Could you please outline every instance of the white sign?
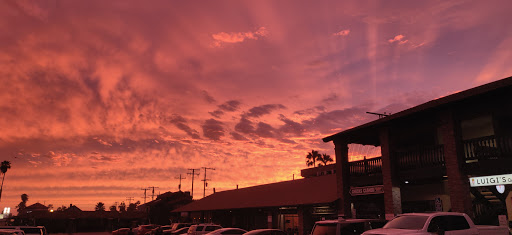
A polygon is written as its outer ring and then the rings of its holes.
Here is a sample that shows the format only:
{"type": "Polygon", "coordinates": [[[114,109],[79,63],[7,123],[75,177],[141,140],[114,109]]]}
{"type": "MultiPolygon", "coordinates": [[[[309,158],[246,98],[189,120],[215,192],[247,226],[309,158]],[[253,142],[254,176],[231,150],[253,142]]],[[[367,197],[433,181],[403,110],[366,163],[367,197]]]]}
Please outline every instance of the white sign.
{"type": "Polygon", "coordinates": [[[441,198],[437,197],[435,199],[435,210],[439,212],[442,212],[443,210],[441,198]]]}
{"type": "Polygon", "coordinates": [[[512,174],[505,174],[503,175],[484,176],[482,177],[473,177],[469,179],[471,187],[490,186],[495,185],[508,184],[512,184],[512,174]]]}

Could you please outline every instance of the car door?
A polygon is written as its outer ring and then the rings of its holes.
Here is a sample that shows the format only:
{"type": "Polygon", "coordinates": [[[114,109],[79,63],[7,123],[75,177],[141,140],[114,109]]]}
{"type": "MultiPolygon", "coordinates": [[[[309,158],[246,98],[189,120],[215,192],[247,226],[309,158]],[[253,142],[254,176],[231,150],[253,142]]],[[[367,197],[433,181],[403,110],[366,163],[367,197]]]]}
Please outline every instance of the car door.
{"type": "Polygon", "coordinates": [[[464,216],[452,215],[444,215],[442,216],[437,216],[431,219],[430,224],[429,222],[428,232],[436,234],[453,235],[478,235],[478,230],[475,228],[471,228],[469,224],[464,216]]]}

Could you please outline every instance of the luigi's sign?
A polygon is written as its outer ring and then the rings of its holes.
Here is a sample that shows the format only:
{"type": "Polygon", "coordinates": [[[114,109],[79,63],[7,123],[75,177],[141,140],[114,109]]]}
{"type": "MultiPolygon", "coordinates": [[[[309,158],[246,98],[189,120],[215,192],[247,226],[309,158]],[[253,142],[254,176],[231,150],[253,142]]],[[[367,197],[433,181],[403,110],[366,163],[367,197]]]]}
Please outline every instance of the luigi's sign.
{"type": "Polygon", "coordinates": [[[505,174],[503,175],[494,175],[490,176],[474,177],[469,178],[470,183],[471,187],[490,186],[497,185],[512,184],[512,174],[505,174]]]}

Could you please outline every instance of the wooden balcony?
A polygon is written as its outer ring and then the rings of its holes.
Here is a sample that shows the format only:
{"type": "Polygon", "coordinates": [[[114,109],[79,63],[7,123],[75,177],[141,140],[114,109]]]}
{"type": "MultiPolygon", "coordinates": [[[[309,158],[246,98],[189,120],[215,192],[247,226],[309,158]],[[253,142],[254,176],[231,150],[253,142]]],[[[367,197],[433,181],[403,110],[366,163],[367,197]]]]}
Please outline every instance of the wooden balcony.
{"type": "MultiPolygon", "coordinates": [[[[503,174],[512,173],[512,137],[503,137],[487,136],[463,141],[464,159],[463,165],[465,170],[468,175],[478,175],[503,174]]],[[[394,151],[394,157],[399,177],[404,180],[411,180],[415,179],[420,180],[437,179],[441,179],[446,175],[446,171],[443,145],[436,145],[432,146],[424,146],[416,148],[404,149],[394,151]]],[[[366,159],[349,163],[350,177],[357,179],[359,185],[379,184],[382,180],[382,165],[381,157],[366,159]]]]}
{"type": "Polygon", "coordinates": [[[397,162],[398,175],[403,181],[420,180],[433,180],[442,179],[446,172],[444,156],[444,150],[443,145],[436,145],[432,146],[423,146],[415,148],[399,150],[395,152],[395,158],[397,162]]]}
{"type": "Polygon", "coordinates": [[[465,169],[468,174],[486,175],[487,174],[499,174],[512,173],[512,169],[510,166],[512,163],[512,137],[508,136],[488,136],[466,140],[463,141],[465,169]]]}
{"type": "Polygon", "coordinates": [[[350,175],[353,180],[351,180],[352,186],[362,186],[371,185],[382,184],[382,164],[381,157],[374,158],[366,159],[358,161],[349,162],[349,167],[350,175]]]}

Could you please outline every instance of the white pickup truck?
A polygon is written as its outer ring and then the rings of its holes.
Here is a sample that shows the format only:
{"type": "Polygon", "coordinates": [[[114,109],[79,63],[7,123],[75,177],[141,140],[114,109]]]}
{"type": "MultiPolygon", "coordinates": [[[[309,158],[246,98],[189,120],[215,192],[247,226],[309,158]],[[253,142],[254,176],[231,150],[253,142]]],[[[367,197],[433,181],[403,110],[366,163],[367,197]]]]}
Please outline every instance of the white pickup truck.
{"type": "Polygon", "coordinates": [[[508,227],[502,226],[486,226],[474,225],[470,217],[463,213],[449,212],[436,212],[434,213],[413,213],[400,215],[390,221],[382,228],[367,231],[362,234],[367,235],[383,235],[390,234],[413,235],[430,235],[434,234],[453,235],[508,235],[509,233],[508,227]]]}

